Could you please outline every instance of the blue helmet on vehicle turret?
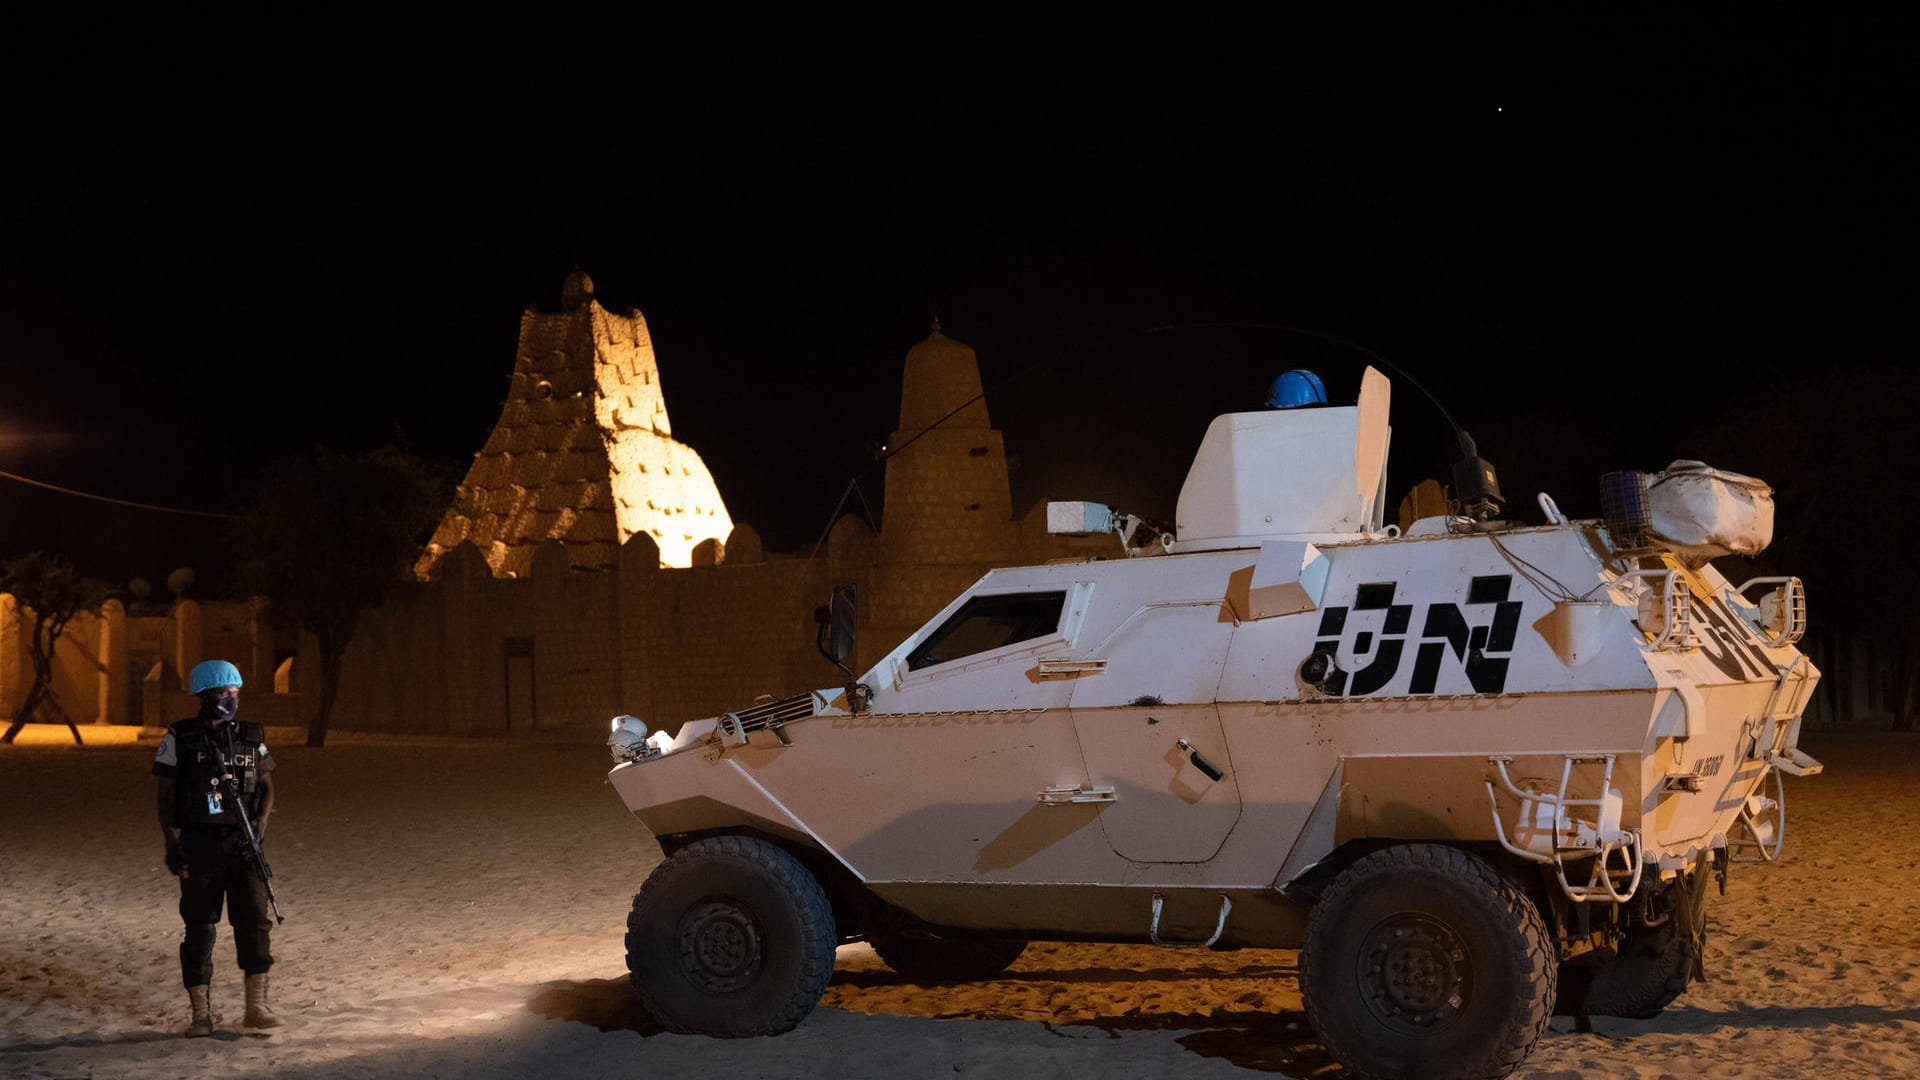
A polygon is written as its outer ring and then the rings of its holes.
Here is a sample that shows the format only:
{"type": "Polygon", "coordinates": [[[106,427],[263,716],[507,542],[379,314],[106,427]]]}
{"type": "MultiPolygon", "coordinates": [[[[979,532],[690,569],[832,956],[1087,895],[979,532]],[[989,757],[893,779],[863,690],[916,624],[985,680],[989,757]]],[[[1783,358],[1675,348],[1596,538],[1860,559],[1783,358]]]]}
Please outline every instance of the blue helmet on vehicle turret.
{"type": "Polygon", "coordinates": [[[208,690],[226,687],[240,687],[244,684],[241,674],[235,665],[225,660],[208,660],[197,664],[189,673],[188,692],[197,695],[208,690]]]}
{"type": "Polygon", "coordinates": [[[1323,381],[1315,373],[1302,369],[1294,369],[1275,377],[1270,386],[1265,403],[1268,408],[1284,409],[1327,402],[1323,381]]]}

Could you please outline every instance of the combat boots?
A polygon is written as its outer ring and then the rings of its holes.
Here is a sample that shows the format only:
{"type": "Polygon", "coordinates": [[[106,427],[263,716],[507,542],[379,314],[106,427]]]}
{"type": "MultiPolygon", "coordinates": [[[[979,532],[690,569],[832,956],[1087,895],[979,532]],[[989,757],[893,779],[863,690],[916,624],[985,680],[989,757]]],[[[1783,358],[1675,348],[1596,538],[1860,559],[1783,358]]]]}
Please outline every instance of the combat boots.
{"type": "Polygon", "coordinates": [[[191,1016],[190,1023],[184,1034],[188,1038],[212,1036],[214,1030],[209,1000],[209,986],[204,984],[186,987],[191,1005],[191,1016]]]}
{"type": "Polygon", "coordinates": [[[262,972],[255,974],[248,974],[245,978],[245,994],[246,1004],[243,1025],[248,1028],[272,1028],[281,1026],[283,1022],[272,1009],[268,1000],[269,974],[262,972]]]}

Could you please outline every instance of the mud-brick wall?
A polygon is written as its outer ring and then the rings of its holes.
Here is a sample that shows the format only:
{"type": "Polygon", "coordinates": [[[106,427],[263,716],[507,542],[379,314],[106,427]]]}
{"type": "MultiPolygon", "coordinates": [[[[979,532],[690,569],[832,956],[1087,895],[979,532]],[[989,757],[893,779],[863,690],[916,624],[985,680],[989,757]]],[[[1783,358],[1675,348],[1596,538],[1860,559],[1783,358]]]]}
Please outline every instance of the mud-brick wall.
{"type": "Polygon", "coordinates": [[[621,701],[617,629],[618,576],[610,572],[578,572],[565,566],[565,551],[558,551],[561,566],[537,566],[534,578],[497,579],[484,575],[449,574],[437,582],[402,584],[362,621],[347,652],[332,728],[403,733],[511,734],[583,739],[600,732],[621,701]],[[510,718],[508,667],[517,659],[524,685],[510,718]]]}
{"type": "Polygon", "coordinates": [[[826,559],[776,558],[744,563],[731,561],[718,566],[625,573],[622,590],[623,666],[628,672],[625,711],[672,728],[685,720],[746,707],[762,694],[778,697],[841,683],[844,676],[816,652],[813,610],[827,600],[830,572],[826,559]]]}
{"type": "MultiPolygon", "coordinates": [[[[238,603],[205,603],[182,599],[166,616],[130,616],[120,600],[107,600],[98,611],[80,611],[67,623],[55,644],[51,696],[36,717],[36,721],[113,724],[171,722],[180,703],[157,698],[150,706],[135,688],[152,674],[153,691],[180,691],[191,668],[204,659],[228,659],[240,669],[252,701],[273,693],[274,654],[267,602],[261,597],[238,603]]],[[[0,715],[10,718],[22,703],[33,678],[30,648],[33,614],[9,594],[0,594],[0,715]]]]}
{"type": "MultiPolygon", "coordinates": [[[[537,709],[533,727],[537,733],[571,737],[577,731],[604,739],[607,718],[622,711],[617,574],[610,572],[574,572],[561,565],[536,565],[534,584],[544,583],[533,602],[535,618],[531,633],[537,709]]],[[[506,723],[504,694],[492,698],[493,709],[483,706],[474,711],[475,724],[506,723]]],[[[490,652],[484,649],[474,654],[499,664],[500,682],[507,678],[503,647],[496,645],[490,652]]],[[[491,674],[482,669],[479,684],[485,686],[491,674]]],[[[516,610],[526,607],[524,602],[514,605],[516,610]]]]}
{"type": "MultiPolygon", "coordinates": [[[[889,559],[889,546],[852,515],[836,523],[818,557],[763,555],[745,527],[737,528],[718,565],[663,569],[651,538],[639,533],[622,546],[616,568],[599,572],[575,570],[558,544],[550,545],[526,578],[493,578],[478,550],[467,544],[449,553],[446,572],[433,582],[405,586],[368,618],[352,644],[333,724],[338,729],[430,733],[527,735],[586,742],[604,739],[608,717],[629,712],[661,727],[748,706],[761,694],[780,696],[842,684],[845,676],[816,652],[813,612],[836,582],[853,582],[861,610],[855,671],[864,671],[999,562],[987,560],[930,561],[889,559]],[[531,650],[536,714],[508,721],[508,641],[531,650]]],[[[1043,507],[1018,522],[983,523],[982,549],[1018,550],[1026,562],[1117,549],[1117,542],[1102,538],[1073,540],[1045,535],[1043,507]]]]}
{"type": "Polygon", "coordinates": [[[527,579],[494,579],[483,574],[456,575],[442,582],[444,633],[448,641],[446,694],[452,730],[457,733],[506,733],[583,739],[603,730],[606,718],[618,709],[620,680],[617,628],[618,576],[613,572],[574,571],[557,545],[552,545],[527,579]],[[516,665],[515,681],[526,680],[530,687],[510,687],[509,665],[516,665]],[[528,716],[526,693],[532,698],[528,716]]]}
{"type": "MultiPolygon", "coordinates": [[[[99,612],[78,612],[66,625],[54,648],[50,701],[44,701],[35,719],[44,722],[70,721],[76,724],[123,722],[125,709],[125,612],[120,602],[109,600],[99,612]]],[[[35,614],[10,594],[0,594],[0,721],[11,721],[30,689],[34,676],[30,645],[35,614]]]]}
{"type": "MultiPolygon", "coordinates": [[[[396,733],[439,734],[451,731],[445,691],[447,646],[441,615],[444,599],[438,587],[409,585],[398,587],[379,608],[363,616],[344,657],[340,683],[329,726],[337,730],[373,730],[396,733]]],[[[320,673],[316,668],[305,681],[317,698],[319,691],[320,673]]]]}
{"type": "Polygon", "coordinates": [[[864,658],[877,660],[922,626],[952,600],[979,579],[992,565],[985,563],[908,563],[886,562],[874,569],[866,599],[867,617],[861,632],[872,640],[863,644],[864,658]]]}
{"type": "MultiPolygon", "coordinates": [[[[450,553],[457,566],[438,581],[401,586],[378,610],[369,614],[349,649],[332,726],[338,729],[410,733],[515,734],[588,742],[605,738],[607,718],[625,711],[664,726],[750,705],[759,694],[785,695],[842,683],[844,677],[815,651],[814,608],[826,601],[832,580],[854,580],[864,595],[863,565],[844,558],[761,557],[756,544],[736,544],[737,553],[721,565],[680,569],[658,567],[658,551],[644,534],[630,540],[615,571],[588,572],[572,569],[558,549],[521,579],[491,578],[475,549],[450,553]],[[509,717],[509,663],[530,651],[535,715],[509,717]]],[[[861,653],[878,656],[863,640],[861,653]]]]}

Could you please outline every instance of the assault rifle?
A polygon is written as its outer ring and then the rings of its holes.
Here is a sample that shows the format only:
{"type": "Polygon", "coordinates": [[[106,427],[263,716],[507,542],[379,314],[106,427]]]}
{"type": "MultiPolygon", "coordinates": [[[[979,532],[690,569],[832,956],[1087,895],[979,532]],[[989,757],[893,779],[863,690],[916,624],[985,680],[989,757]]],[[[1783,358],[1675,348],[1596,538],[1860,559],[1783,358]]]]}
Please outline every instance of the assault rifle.
{"type": "Polygon", "coordinates": [[[276,924],[284,924],[284,917],[279,913],[271,882],[272,870],[263,852],[253,823],[247,810],[237,779],[229,765],[228,757],[215,744],[213,751],[221,778],[222,790],[230,800],[241,824],[248,846],[249,857],[265,889],[276,924]]]}

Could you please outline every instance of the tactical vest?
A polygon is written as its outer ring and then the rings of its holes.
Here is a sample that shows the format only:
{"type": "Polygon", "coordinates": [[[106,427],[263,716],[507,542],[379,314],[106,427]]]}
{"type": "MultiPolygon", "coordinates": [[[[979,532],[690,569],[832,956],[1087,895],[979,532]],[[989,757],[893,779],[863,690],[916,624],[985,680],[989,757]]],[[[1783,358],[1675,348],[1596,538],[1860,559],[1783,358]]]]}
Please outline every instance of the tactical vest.
{"type": "Polygon", "coordinates": [[[222,782],[216,751],[226,755],[232,772],[246,801],[249,814],[257,814],[258,802],[256,794],[261,769],[264,729],[260,724],[238,722],[229,750],[225,737],[198,718],[178,722],[169,729],[175,741],[177,759],[175,792],[177,821],[184,825],[239,827],[239,818],[232,808],[230,787],[222,782]]]}

